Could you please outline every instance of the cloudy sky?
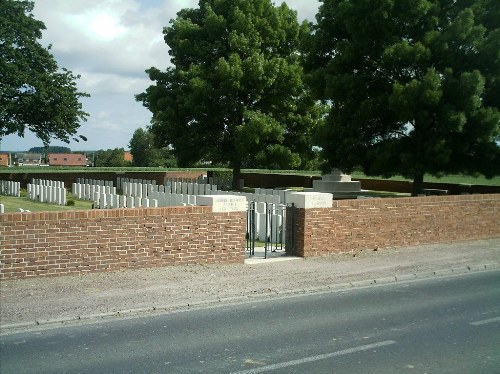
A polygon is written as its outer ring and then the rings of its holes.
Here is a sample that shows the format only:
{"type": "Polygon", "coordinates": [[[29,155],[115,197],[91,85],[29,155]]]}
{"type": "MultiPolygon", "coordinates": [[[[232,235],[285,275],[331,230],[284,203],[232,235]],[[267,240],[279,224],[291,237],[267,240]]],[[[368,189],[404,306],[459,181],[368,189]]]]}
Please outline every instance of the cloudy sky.
{"type": "MultiPolygon", "coordinates": [[[[88,121],[81,125],[79,133],[87,137],[89,141],[69,144],[54,140],[50,144],[70,147],[72,151],[108,149],[120,147],[126,149],[135,130],[140,127],[145,128],[149,123],[152,114],[134,99],[134,95],[142,92],[152,83],[144,71],[152,65],[162,70],[170,64],[167,45],[163,41],[162,30],[181,8],[196,8],[199,0],[34,0],[35,6],[33,13],[35,18],[44,22],[46,27],[41,42],[44,45],[52,44],[52,52],[60,67],[64,67],[81,76],[78,85],[79,90],[89,93],[92,97],[82,99],[84,110],[90,114],[88,121]]],[[[19,151],[42,145],[41,141],[28,131],[23,138],[13,135],[2,138],[0,151],[19,151]]],[[[299,19],[314,20],[319,6],[319,0],[284,0],[291,8],[297,10],[299,19]]]]}

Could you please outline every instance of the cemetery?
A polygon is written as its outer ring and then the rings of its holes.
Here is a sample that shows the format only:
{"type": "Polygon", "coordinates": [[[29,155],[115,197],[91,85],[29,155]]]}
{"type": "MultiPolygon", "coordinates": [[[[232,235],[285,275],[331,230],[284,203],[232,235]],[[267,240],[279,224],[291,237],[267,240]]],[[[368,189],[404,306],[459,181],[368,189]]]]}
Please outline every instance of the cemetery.
{"type": "MultiPolygon", "coordinates": [[[[356,193],[359,185],[340,173],[335,172],[302,192],[289,189],[253,188],[252,192],[222,191],[225,183],[202,175],[195,178],[165,177],[162,184],[156,179],[118,177],[116,181],[82,178],[73,181],[70,191],[76,198],[92,202],[94,209],[53,212],[32,212],[0,213],[0,278],[7,279],[37,276],[48,276],[196,263],[240,263],[254,253],[256,240],[267,246],[278,245],[288,254],[305,258],[358,250],[500,237],[500,194],[438,196],[426,196],[410,198],[334,198],[338,192],[356,193]]],[[[66,187],[62,181],[33,179],[27,185],[27,198],[49,204],[66,205],[66,187]]],[[[20,182],[0,181],[0,193],[19,196],[20,182]]]]}

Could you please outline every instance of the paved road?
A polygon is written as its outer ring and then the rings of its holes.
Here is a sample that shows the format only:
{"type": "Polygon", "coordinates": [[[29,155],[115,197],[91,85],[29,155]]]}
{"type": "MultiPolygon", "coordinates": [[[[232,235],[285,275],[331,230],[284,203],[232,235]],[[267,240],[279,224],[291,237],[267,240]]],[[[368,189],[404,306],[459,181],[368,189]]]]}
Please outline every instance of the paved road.
{"type": "Polygon", "coordinates": [[[0,336],[0,373],[258,373],[262,372],[289,373],[500,373],[500,270],[456,276],[270,300],[236,305],[85,325],[78,325],[0,336]]]}

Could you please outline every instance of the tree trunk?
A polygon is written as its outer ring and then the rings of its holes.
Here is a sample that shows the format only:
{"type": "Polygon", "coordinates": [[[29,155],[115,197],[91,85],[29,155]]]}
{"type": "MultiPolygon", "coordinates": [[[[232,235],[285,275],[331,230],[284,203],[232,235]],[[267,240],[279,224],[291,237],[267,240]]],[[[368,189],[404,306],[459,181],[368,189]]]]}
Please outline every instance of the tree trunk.
{"type": "Polygon", "coordinates": [[[237,163],[235,163],[234,165],[233,163],[233,167],[232,186],[232,190],[239,190],[240,188],[239,182],[241,178],[241,164],[237,163]]]}
{"type": "Polygon", "coordinates": [[[417,196],[423,193],[423,188],[424,176],[423,174],[419,174],[419,175],[414,176],[412,190],[412,196],[417,196]]]}

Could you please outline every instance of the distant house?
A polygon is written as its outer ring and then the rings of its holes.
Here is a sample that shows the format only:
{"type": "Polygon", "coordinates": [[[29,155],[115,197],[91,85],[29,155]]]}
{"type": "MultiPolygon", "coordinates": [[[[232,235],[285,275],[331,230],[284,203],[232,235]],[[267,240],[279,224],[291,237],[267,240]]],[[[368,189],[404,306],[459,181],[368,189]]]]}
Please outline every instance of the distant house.
{"type": "Polygon", "coordinates": [[[41,166],[42,162],[42,155],[37,153],[17,153],[15,156],[15,165],[18,166],[41,166]]]}
{"type": "Polygon", "coordinates": [[[0,153],[0,167],[9,167],[10,165],[10,154],[8,153],[0,153]]]}
{"type": "Polygon", "coordinates": [[[48,162],[49,166],[87,166],[87,157],[83,154],[73,154],[66,153],[62,154],[48,154],[48,162]]]}
{"type": "Polygon", "coordinates": [[[130,151],[125,151],[124,154],[124,160],[127,161],[131,162],[133,161],[133,157],[130,151]]]}

